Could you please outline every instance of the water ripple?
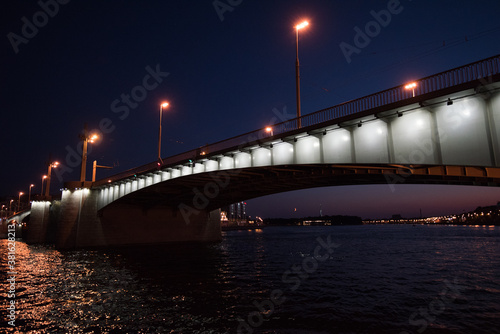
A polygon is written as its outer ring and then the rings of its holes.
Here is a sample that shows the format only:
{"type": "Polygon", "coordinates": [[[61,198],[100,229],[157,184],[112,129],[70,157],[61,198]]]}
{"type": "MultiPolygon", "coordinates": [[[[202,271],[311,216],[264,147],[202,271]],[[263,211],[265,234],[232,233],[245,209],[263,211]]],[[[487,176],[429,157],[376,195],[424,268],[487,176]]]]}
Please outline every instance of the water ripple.
{"type": "MultiPolygon", "coordinates": [[[[21,242],[16,242],[16,299],[18,311],[15,330],[4,324],[0,331],[27,333],[235,333],[243,320],[254,333],[426,333],[500,333],[500,229],[439,226],[389,226],[286,227],[265,229],[261,232],[237,231],[225,233],[222,243],[215,245],[177,245],[60,252],[49,246],[29,246],[21,242]],[[329,259],[306,271],[305,263],[311,260],[319,237],[329,236],[339,245],[329,259]],[[273,303],[273,291],[281,291],[281,302],[273,303]]],[[[2,251],[0,260],[1,278],[6,285],[7,252],[2,251]]],[[[0,302],[4,305],[10,300],[2,292],[0,302]]],[[[5,251],[7,242],[1,239],[0,244],[5,251]]]]}

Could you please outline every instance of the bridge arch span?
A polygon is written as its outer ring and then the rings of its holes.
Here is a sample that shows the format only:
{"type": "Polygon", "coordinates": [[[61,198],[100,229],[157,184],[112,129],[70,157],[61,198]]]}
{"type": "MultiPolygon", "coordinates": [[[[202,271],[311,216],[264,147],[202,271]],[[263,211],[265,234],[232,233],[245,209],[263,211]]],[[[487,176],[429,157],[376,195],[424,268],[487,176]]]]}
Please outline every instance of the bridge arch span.
{"type": "Polygon", "coordinates": [[[373,165],[364,164],[350,165],[313,164],[303,165],[284,165],[222,170],[188,175],[150,185],[117,199],[100,209],[102,210],[114,204],[129,206],[140,206],[146,209],[158,206],[167,206],[177,210],[188,207],[197,210],[206,210],[211,211],[236,202],[273,194],[290,191],[319,187],[370,184],[387,184],[388,188],[398,184],[438,184],[488,186],[500,186],[500,168],[469,166],[396,165],[383,164],[373,165]]]}

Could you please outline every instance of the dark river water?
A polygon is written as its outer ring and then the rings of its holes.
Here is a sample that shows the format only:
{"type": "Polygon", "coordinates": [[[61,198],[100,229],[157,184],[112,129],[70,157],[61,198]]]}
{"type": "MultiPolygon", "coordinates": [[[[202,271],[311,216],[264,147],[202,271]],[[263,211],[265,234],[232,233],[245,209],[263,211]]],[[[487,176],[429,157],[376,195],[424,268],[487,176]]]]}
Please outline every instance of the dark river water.
{"type": "Polygon", "coordinates": [[[194,244],[99,250],[58,251],[50,246],[29,246],[21,242],[16,242],[15,293],[16,311],[15,328],[7,323],[8,289],[7,240],[1,240],[2,322],[0,332],[19,333],[384,333],[500,333],[500,227],[445,226],[365,225],[361,226],[301,227],[271,227],[256,231],[239,231],[223,232],[223,240],[220,244],[204,245],[194,244]]]}

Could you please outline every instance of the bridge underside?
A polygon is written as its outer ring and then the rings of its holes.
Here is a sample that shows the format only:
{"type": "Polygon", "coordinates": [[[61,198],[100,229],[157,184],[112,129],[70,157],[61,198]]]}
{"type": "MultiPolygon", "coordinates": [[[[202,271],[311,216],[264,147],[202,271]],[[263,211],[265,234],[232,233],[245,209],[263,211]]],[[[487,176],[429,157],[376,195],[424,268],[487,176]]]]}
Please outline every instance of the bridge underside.
{"type": "Polygon", "coordinates": [[[196,210],[213,210],[240,201],[282,192],[318,187],[373,184],[385,184],[389,187],[399,184],[434,184],[488,186],[500,186],[500,168],[460,166],[392,165],[367,165],[363,164],[353,165],[337,165],[311,164],[310,165],[272,166],[236,169],[195,174],[152,185],[120,198],[107,207],[127,205],[140,206],[145,210],[159,206],[166,206],[179,209],[186,208],[192,208],[196,210]]]}

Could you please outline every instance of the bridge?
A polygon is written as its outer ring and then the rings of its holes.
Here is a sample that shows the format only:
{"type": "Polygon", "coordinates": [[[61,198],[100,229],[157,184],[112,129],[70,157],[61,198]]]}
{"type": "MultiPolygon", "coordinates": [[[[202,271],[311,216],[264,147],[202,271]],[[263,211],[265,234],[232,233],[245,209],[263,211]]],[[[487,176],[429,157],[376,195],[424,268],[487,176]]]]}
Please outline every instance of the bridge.
{"type": "MultiPolygon", "coordinates": [[[[57,247],[62,248],[184,241],[216,241],[220,239],[220,207],[243,200],[286,191],[325,186],[369,184],[439,184],[493,186],[500,184],[500,54],[493,57],[417,80],[413,86],[402,85],[306,115],[287,121],[208,145],[138,167],[96,182],[67,182],[62,192],[60,220],[58,226],[57,247]]],[[[43,230],[43,219],[36,219],[42,223],[30,222],[30,229],[43,230]]],[[[35,203],[37,207],[47,209],[47,204],[35,203]]]]}

